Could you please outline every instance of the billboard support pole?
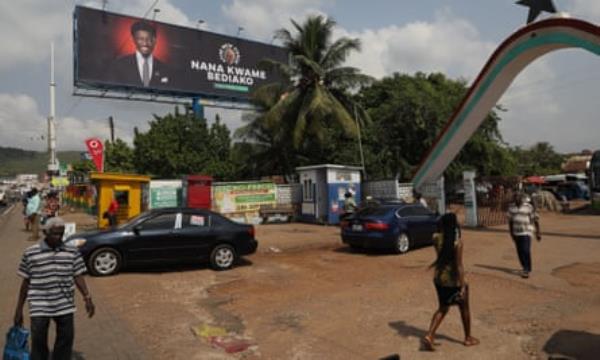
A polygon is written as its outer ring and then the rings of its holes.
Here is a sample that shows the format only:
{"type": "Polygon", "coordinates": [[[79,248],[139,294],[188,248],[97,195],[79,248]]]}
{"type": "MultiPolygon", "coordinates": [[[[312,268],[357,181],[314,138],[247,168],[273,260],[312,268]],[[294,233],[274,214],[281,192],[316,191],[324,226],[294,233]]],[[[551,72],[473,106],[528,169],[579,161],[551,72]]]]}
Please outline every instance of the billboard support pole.
{"type": "Polygon", "coordinates": [[[204,113],[204,107],[200,102],[200,98],[198,97],[193,97],[192,100],[192,109],[194,114],[196,118],[202,120],[203,122],[205,118],[204,113]]]}

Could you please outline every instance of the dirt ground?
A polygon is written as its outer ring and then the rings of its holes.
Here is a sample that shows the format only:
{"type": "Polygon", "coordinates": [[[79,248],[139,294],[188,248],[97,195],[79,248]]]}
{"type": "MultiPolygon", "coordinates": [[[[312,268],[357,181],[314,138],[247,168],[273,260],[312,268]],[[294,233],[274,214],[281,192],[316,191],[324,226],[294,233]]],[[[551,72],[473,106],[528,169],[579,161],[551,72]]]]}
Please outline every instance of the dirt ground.
{"type": "MultiPolygon", "coordinates": [[[[214,272],[204,265],[150,270],[134,269],[113,277],[89,279],[90,289],[108,313],[130,333],[147,354],[143,358],[164,359],[378,359],[397,353],[403,359],[548,359],[597,359],[600,352],[600,216],[552,214],[542,214],[543,241],[533,244],[533,273],[530,279],[522,279],[517,275],[518,263],[513,244],[504,228],[464,231],[466,272],[471,291],[473,334],[481,340],[480,346],[467,348],[462,345],[463,333],[457,309],[452,309],[438,332],[437,351],[432,353],[419,351],[419,338],[425,334],[437,302],[428,265],[434,260],[432,247],[421,248],[400,256],[377,252],[353,252],[341,244],[338,228],[303,224],[262,225],[257,227],[258,252],[246,258],[238,267],[226,272],[214,272]],[[252,344],[247,350],[229,354],[215,343],[215,339],[231,342],[233,352],[236,344],[252,344]]],[[[86,343],[78,342],[78,346],[87,359],[96,359],[93,352],[84,350],[86,343]]],[[[86,320],[86,326],[93,327],[95,322],[86,320]]]]}

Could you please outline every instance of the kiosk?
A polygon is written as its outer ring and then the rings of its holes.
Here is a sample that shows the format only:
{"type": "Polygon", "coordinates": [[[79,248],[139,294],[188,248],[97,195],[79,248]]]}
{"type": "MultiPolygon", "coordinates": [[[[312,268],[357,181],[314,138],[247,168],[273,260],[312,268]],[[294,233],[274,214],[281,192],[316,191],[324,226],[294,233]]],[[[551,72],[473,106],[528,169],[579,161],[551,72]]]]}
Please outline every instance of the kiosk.
{"type": "Polygon", "coordinates": [[[148,209],[148,187],[150,180],[149,176],[131,174],[109,173],[96,173],[94,172],[90,174],[90,180],[95,187],[97,192],[97,208],[98,228],[104,228],[108,227],[108,220],[102,216],[107,211],[114,195],[119,204],[119,208],[117,217],[118,223],[122,223],[148,209]]]}
{"type": "Polygon", "coordinates": [[[203,175],[189,175],[183,177],[183,181],[182,186],[183,186],[182,193],[183,199],[182,203],[189,208],[211,209],[212,197],[212,187],[213,179],[211,176],[203,175]]]}
{"type": "Polygon", "coordinates": [[[347,191],[352,193],[358,206],[361,198],[361,173],[362,167],[338,165],[326,164],[321,165],[307,166],[295,168],[299,175],[300,184],[302,188],[301,220],[309,222],[315,222],[335,225],[339,223],[339,217],[343,212],[344,195],[347,191]]]}

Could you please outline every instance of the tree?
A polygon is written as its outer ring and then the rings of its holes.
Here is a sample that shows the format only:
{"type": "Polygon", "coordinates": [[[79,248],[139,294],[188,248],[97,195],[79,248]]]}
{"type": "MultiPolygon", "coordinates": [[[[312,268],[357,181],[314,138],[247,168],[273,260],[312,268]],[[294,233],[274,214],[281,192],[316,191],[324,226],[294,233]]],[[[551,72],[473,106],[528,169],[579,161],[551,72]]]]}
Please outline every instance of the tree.
{"type": "Polygon", "coordinates": [[[231,179],[235,177],[235,168],[231,159],[231,143],[230,132],[226,125],[221,123],[218,117],[209,130],[205,121],[201,121],[192,114],[180,114],[177,107],[174,113],[161,117],[154,115],[154,120],[150,121],[150,128],[145,134],[136,130],[134,136],[133,162],[138,172],[165,178],[170,178],[193,174],[204,174],[213,176],[217,180],[231,179]]]}
{"type": "Polygon", "coordinates": [[[546,142],[539,142],[527,149],[523,149],[520,147],[516,147],[512,149],[512,154],[516,162],[516,171],[518,175],[528,176],[537,175],[547,175],[559,173],[561,172],[561,165],[564,161],[565,157],[555,151],[552,145],[546,142]]]}
{"type": "Polygon", "coordinates": [[[208,144],[209,158],[207,163],[204,168],[204,172],[211,175],[216,178],[222,180],[230,180],[235,178],[235,168],[231,158],[231,135],[228,127],[220,122],[220,116],[216,114],[215,122],[210,127],[208,138],[208,144]]]}
{"type": "Polygon", "coordinates": [[[154,120],[149,122],[150,128],[146,133],[136,132],[134,138],[134,165],[138,172],[165,178],[175,177],[202,172],[210,156],[207,145],[208,129],[204,121],[198,121],[193,114],[180,114],[177,107],[174,113],[161,117],[154,114],[154,120]]]}
{"type": "Polygon", "coordinates": [[[109,140],[105,141],[105,171],[109,172],[130,173],[135,171],[134,160],[134,151],[121,138],[117,138],[113,144],[109,140]]]}
{"type": "Polygon", "coordinates": [[[98,171],[96,168],[95,164],[90,160],[81,160],[77,161],[72,164],[72,169],[74,172],[83,173],[88,173],[91,171],[98,171]]]}
{"type": "MultiPolygon", "coordinates": [[[[266,112],[262,121],[268,126],[280,129],[291,142],[295,149],[300,149],[308,138],[316,139],[318,144],[322,144],[325,139],[323,129],[333,125],[338,126],[348,136],[356,136],[356,127],[353,115],[355,103],[349,91],[368,83],[371,79],[355,68],[342,66],[349,54],[360,49],[359,39],[340,38],[333,42],[332,34],[335,23],[332,19],[319,15],[308,17],[302,25],[291,20],[297,34],[292,34],[288,29],[281,29],[276,32],[276,38],[280,39],[291,56],[291,65],[268,60],[266,61],[269,65],[278,69],[292,81],[282,91],[282,84],[267,85],[258,91],[280,95],[277,100],[266,112]]],[[[359,106],[358,111],[364,121],[369,117],[359,106]]],[[[256,96],[261,97],[260,93],[256,96]]]]}
{"type": "MultiPolygon", "coordinates": [[[[395,73],[392,77],[387,77],[362,90],[359,95],[360,100],[369,113],[374,123],[365,129],[365,146],[367,150],[367,170],[370,178],[397,178],[401,180],[410,180],[421,161],[467,92],[466,83],[461,80],[452,80],[439,73],[429,74],[417,73],[413,76],[395,73]]],[[[497,168],[508,172],[511,166],[510,155],[503,142],[498,129],[500,118],[493,110],[446,171],[446,178],[460,178],[463,169],[474,168],[482,175],[493,175],[497,168]]]]}
{"type": "MultiPolygon", "coordinates": [[[[241,127],[236,130],[234,137],[240,141],[234,145],[234,157],[239,172],[245,178],[256,178],[262,176],[280,174],[286,175],[293,174],[298,163],[296,151],[291,145],[289,133],[280,126],[281,122],[270,122],[269,118],[259,113],[247,113],[242,118],[246,125],[241,127]]],[[[253,94],[252,100],[255,105],[268,111],[274,107],[285,93],[286,87],[282,84],[275,84],[266,89],[261,89],[253,94]]]]}

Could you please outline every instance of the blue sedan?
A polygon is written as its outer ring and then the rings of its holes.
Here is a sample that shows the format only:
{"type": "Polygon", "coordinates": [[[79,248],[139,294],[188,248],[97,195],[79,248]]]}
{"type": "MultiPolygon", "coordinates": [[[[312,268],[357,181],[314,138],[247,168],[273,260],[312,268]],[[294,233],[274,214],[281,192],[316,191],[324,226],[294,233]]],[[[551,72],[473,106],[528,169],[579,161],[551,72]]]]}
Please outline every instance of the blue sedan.
{"type": "Polygon", "coordinates": [[[405,253],[415,247],[433,244],[433,234],[436,230],[437,226],[438,215],[419,204],[403,204],[390,204],[364,208],[341,222],[341,230],[342,242],[354,248],[367,248],[388,249],[400,254],[405,253]]]}

